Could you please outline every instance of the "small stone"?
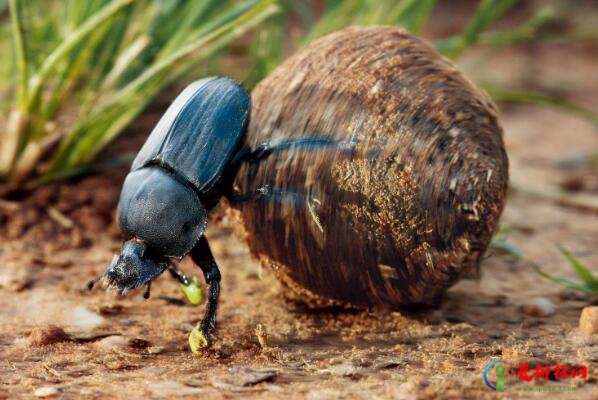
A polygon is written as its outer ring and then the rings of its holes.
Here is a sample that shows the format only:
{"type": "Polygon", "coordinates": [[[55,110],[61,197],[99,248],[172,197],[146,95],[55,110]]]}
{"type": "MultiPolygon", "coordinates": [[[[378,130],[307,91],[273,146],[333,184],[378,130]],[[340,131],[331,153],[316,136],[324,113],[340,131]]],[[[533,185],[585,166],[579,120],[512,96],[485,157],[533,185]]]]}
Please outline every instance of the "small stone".
{"type": "Polygon", "coordinates": [[[152,347],[148,347],[147,350],[148,354],[156,355],[159,354],[163,353],[165,351],[165,347],[161,346],[150,346],[152,347]]]}
{"type": "Polygon", "coordinates": [[[71,337],[60,327],[55,325],[50,325],[43,327],[37,327],[32,330],[29,335],[29,341],[32,346],[43,346],[61,342],[70,341],[71,337]]]}
{"type": "Polygon", "coordinates": [[[120,351],[124,350],[128,348],[128,339],[122,336],[111,336],[103,339],[97,342],[96,341],[96,346],[102,350],[107,351],[120,351]]]}
{"type": "Polygon", "coordinates": [[[581,330],[583,334],[587,336],[598,335],[598,306],[591,306],[589,307],[585,307],[582,311],[579,324],[581,330]]]}
{"type": "Polygon", "coordinates": [[[120,351],[129,352],[132,350],[147,350],[151,346],[150,342],[144,339],[138,338],[131,338],[123,336],[115,335],[114,336],[110,336],[96,342],[96,346],[105,351],[120,351]]]}
{"type": "Polygon", "coordinates": [[[54,387],[50,386],[44,386],[46,387],[41,387],[36,390],[35,389],[34,396],[36,397],[43,398],[47,398],[57,396],[61,393],[60,392],[59,388],[54,387]]]}
{"type": "Polygon", "coordinates": [[[556,310],[554,303],[550,300],[544,297],[535,297],[528,300],[521,306],[521,310],[525,313],[532,316],[539,317],[546,317],[554,314],[556,310]]]}

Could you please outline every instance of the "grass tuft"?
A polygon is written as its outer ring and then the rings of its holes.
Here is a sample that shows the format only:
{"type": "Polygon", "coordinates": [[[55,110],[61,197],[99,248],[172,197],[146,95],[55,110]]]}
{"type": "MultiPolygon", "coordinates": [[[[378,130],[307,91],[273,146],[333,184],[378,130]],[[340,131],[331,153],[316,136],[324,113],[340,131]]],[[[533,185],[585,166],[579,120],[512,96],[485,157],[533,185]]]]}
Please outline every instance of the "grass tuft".
{"type": "Polygon", "coordinates": [[[214,1],[193,2],[184,0],[99,0],[62,2],[55,0],[9,0],[12,46],[15,62],[13,67],[0,69],[8,76],[1,76],[0,96],[10,98],[4,126],[0,131],[0,180],[10,187],[18,187],[30,182],[45,182],[55,177],[69,176],[94,160],[97,155],[133,121],[159,92],[231,43],[279,11],[274,0],[214,1]]]}

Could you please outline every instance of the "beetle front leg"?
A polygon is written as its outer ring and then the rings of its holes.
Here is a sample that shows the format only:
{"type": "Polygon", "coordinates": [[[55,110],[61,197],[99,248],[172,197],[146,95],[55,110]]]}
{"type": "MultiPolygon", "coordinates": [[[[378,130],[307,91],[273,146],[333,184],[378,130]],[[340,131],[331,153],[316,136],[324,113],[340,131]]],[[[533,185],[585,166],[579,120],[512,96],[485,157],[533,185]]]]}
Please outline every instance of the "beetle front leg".
{"type": "Polygon", "coordinates": [[[194,353],[198,353],[202,348],[210,347],[211,343],[211,336],[216,326],[216,314],[219,296],[221,275],[213,256],[206,238],[202,237],[192,250],[191,253],[192,260],[202,269],[206,282],[209,286],[208,300],[204,317],[193,330],[189,337],[189,342],[191,349],[194,353]]]}

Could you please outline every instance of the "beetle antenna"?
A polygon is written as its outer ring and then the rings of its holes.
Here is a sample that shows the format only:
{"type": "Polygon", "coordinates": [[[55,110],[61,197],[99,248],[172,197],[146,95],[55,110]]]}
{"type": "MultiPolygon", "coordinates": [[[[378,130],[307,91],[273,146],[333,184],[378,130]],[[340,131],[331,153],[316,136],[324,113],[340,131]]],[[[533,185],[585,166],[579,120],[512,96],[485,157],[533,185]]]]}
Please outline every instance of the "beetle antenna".
{"type": "Polygon", "coordinates": [[[151,287],[151,281],[147,283],[147,286],[145,291],[143,295],[144,299],[149,299],[150,295],[151,287]]]}

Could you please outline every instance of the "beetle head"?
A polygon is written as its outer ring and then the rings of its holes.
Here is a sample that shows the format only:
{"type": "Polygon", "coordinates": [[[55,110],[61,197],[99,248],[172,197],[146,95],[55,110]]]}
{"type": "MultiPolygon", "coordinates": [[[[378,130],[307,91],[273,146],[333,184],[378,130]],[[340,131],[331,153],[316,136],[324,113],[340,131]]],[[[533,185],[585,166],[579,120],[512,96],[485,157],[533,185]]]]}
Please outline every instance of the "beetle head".
{"type": "Polygon", "coordinates": [[[120,294],[124,294],[130,290],[137,288],[148,283],[162,273],[168,267],[168,263],[164,261],[159,261],[148,255],[146,251],[146,244],[136,239],[132,239],[125,242],[121,251],[118,255],[115,255],[110,265],[103,275],[103,277],[110,286],[115,286],[120,294]]]}

